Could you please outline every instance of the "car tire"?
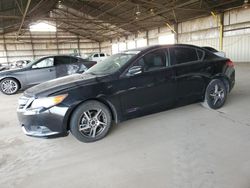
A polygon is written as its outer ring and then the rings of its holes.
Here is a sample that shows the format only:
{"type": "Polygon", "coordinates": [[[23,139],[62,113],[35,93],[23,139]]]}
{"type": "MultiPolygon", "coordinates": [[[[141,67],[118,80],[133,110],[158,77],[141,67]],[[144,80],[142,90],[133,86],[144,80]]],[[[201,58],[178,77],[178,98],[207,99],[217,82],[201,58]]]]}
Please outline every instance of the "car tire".
{"type": "Polygon", "coordinates": [[[7,78],[3,79],[0,83],[0,88],[1,92],[7,95],[12,95],[16,93],[17,93],[17,92],[20,88],[20,86],[17,80],[12,78],[7,78]]]}
{"type": "Polygon", "coordinates": [[[222,80],[218,79],[213,79],[208,85],[205,92],[205,98],[203,104],[203,106],[213,109],[217,109],[221,108],[224,104],[226,100],[227,96],[227,88],[225,84],[222,80]]]}
{"type": "Polygon", "coordinates": [[[107,106],[97,101],[89,101],[85,102],[79,106],[77,108],[73,113],[70,120],[70,130],[74,137],[78,139],[79,141],[84,142],[93,142],[101,139],[107,135],[111,127],[112,119],[111,113],[107,106]]]}

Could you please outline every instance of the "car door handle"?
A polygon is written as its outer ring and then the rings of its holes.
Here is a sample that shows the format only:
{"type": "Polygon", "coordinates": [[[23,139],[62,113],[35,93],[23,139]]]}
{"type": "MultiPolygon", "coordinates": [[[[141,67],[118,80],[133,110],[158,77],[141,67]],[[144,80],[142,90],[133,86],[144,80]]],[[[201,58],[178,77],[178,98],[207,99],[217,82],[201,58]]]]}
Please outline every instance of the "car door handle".
{"type": "Polygon", "coordinates": [[[55,71],[53,69],[49,69],[49,72],[55,71]]]}
{"type": "Polygon", "coordinates": [[[128,91],[135,90],[137,89],[137,87],[132,87],[127,89],[130,90],[128,91]]]}
{"type": "Polygon", "coordinates": [[[147,84],[147,87],[151,87],[155,85],[154,83],[151,83],[147,84]]]}

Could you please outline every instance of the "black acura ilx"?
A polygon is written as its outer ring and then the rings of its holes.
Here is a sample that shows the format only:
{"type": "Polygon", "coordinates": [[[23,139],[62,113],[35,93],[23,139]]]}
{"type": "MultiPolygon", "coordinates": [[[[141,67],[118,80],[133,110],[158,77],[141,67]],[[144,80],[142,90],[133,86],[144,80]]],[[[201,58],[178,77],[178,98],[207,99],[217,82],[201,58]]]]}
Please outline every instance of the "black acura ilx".
{"type": "Polygon", "coordinates": [[[233,87],[235,82],[235,72],[233,62],[229,59],[220,57],[205,49],[196,46],[176,44],[178,45],[160,45],[125,51],[109,57],[101,63],[93,67],[86,72],[82,74],[73,75],[49,81],[26,90],[19,100],[18,117],[23,130],[26,135],[47,137],[65,135],[70,131],[78,140],[85,142],[90,142],[98,140],[106,136],[110,129],[112,122],[116,123],[140,116],[165,110],[173,107],[196,102],[203,102],[212,109],[217,109],[223,106],[229,93],[233,87]]]}

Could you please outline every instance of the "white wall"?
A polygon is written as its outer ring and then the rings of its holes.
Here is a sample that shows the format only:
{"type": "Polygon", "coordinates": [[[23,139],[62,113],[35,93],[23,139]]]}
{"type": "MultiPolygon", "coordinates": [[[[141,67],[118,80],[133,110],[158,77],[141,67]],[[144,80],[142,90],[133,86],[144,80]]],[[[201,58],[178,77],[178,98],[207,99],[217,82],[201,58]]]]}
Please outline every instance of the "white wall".
{"type": "Polygon", "coordinates": [[[166,25],[165,27],[163,27],[147,31],[138,33],[138,34],[120,38],[118,39],[114,39],[111,41],[103,43],[101,43],[101,48],[104,52],[112,54],[120,52],[128,49],[144,47],[149,45],[166,44],[170,44],[174,43],[174,35],[171,31],[166,25]],[[125,43],[126,49],[120,48],[120,46],[124,46],[125,43]],[[166,40],[167,37],[170,40],[166,40]]]}
{"type": "Polygon", "coordinates": [[[0,35],[0,63],[7,62],[13,62],[19,60],[32,60],[43,56],[61,54],[73,54],[75,49],[83,56],[87,54],[95,52],[99,52],[99,43],[87,39],[83,39],[77,36],[70,33],[59,30],[55,33],[33,33],[27,32],[20,36],[18,40],[16,40],[15,33],[9,33],[4,35],[0,35]]]}
{"type": "MultiPolygon", "coordinates": [[[[224,28],[223,49],[226,53],[229,58],[236,62],[250,62],[250,9],[244,9],[240,8],[240,9],[231,10],[224,13],[224,28]]],[[[219,19],[211,15],[207,17],[196,19],[184,22],[178,24],[178,43],[191,44],[201,46],[210,46],[215,48],[219,50],[220,46],[219,41],[219,19]]],[[[153,45],[160,44],[159,38],[162,36],[172,37],[173,33],[169,27],[165,26],[159,28],[153,29],[146,32],[139,33],[138,35],[131,35],[126,38],[114,39],[112,41],[106,42],[101,44],[102,48],[104,51],[112,54],[112,45],[118,45],[125,42],[127,45],[127,49],[129,49],[129,42],[134,41],[137,45],[137,41],[143,38],[147,40],[147,45],[153,45]]],[[[171,39],[167,43],[172,44],[171,39]]],[[[171,26],[173,29],[174,27],[172,24],[171,26]]]]}
{"type": "MultiPolygon", "coordinates": [[[[223,50],[229,58],[236,62],[250,62],[250,9],[234,9],[236,10],[231,10],[224,13],[224,24],[223,50]]],[[[219,50],[219,34],[218,21],[212,16],[204,18],[186,22],[179,24],[179,43],[184,43],[197,45],[202,46],[211,46],[219,50]]]]}

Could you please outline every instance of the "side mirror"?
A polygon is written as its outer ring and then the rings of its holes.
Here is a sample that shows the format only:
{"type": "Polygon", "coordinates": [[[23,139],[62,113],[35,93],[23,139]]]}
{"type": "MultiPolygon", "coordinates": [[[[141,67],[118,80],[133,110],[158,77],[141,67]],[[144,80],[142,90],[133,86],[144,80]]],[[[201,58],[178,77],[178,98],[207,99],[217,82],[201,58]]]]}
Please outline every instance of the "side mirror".
{"type": "Polygon", "coordinates": [[[143,71],[142,66],[135,66],[131,67],[128,71],[127,76],[133,76],[139,74],[141,74],[143,72],[142,69],[143,71]]]}

